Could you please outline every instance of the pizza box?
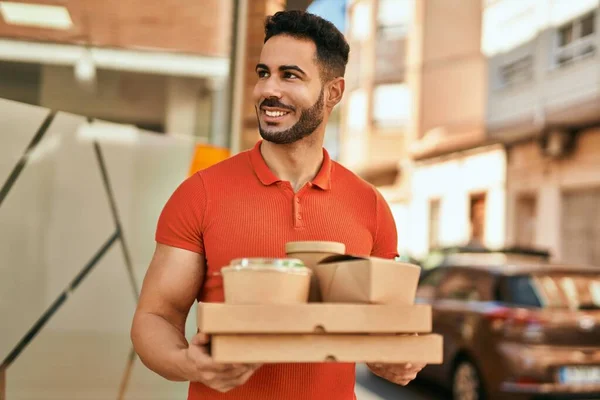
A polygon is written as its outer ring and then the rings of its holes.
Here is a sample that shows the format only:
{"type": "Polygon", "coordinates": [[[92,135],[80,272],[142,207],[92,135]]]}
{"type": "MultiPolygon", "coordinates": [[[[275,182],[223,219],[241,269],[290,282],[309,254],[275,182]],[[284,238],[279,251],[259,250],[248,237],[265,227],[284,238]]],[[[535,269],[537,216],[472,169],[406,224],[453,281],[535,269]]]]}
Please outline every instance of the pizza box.
{"type": "Polygon", "coordinates": [[[432,332],[431,305],[378,305],[322,303],[294,304],[257,304],[249,305],[218,303],[200,303],[198,307],[197,322],[199,331],[208,334],[296,334],[329,333],[422,333],[432,332]]]}

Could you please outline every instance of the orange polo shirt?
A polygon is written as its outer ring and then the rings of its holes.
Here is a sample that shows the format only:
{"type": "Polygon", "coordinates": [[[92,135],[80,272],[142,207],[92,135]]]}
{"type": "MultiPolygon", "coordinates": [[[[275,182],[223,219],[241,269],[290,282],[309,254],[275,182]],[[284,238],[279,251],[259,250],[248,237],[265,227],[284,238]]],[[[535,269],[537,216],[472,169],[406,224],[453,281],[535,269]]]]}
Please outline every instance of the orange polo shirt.
{"type": "MultiPolygon", "coordinates": [[[[237,155],[191,176],[177,188],[165,206],[158,222],[156,242],[205,255],[208,273],[204,291],[198,294],[198,300],[205,302],[224,302],[223,279],[215,273],[235,259],[245,257],[285,257],[285,243],[291,241],[334,241],[344,243],[348,254],[389,258],[397,257],[397,232],[390,209],[380,193],[373,187],[339,164],[331,160],[327,151],[323,150],[323,163],[316,177],[295,193],[290,183],[277,178],[266,164],[260,152],[261,141],[251,150],[237,155]]],[[[355,365],[345,363],[291,363],[263,365],[246,384],[223,394],[198,383],[190,383],[188,400],[354,400],[355,365]]]]}

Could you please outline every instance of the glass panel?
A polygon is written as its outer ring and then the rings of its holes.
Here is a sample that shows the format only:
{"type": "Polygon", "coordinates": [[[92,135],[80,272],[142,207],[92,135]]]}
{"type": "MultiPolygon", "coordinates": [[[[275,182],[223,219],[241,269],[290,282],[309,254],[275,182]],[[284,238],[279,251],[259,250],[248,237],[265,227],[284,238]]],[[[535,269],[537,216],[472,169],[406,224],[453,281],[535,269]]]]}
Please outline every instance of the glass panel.
{"type": "Polygon", "coordinates": [[[554,274],[536,275],[533,279],[534,287],[538,289],[544,305],[547,307],[578,309],[600,309],[600,300],[598,290],[600,283],[600,279],[597,275],[580,273],[556,273],[554,274]]]}
{"type": "Polygon", "coordinates": [[[559,29],[559,46],[561,47],[565,46],[569,44],[573,41],[574,37],[573,38],[574,32],[573,25],[574,24],[570,23],[566,25],[559,29]]]}
{"type": "Polygon", "coordinates": [[[413,18],[413,0],[379,0],[377,21],[378,19],[378,32],[380,36],[387,39],[403,37],[407,35],[410,24],[413,18]]]}
{"type": "Polygon", "coordinates": [[[398,84],[390,84],[380,85],[375,88],[374,93],[373,117],[374,121],[379,127],[404,126],[408,123],[410,117],[411,107],[411,96],[409,88],[406,84],[400,83],[398,84]]]}
{"type": "Polygon", "coordinates": [[[371,14],[372,8],[370,3],[364,1],[356,4],[351,12],[351,36],[353,40],[363,41],[367,39],[371,33],[372,26],[371,23],[371,14]]]}
{"type": "Polygon", "coordinates": [[[581,37],[585,37],[591,35],[595,32],[595,13],[590,13],[590,14],[582,18],[581,23],[581,37]]]}

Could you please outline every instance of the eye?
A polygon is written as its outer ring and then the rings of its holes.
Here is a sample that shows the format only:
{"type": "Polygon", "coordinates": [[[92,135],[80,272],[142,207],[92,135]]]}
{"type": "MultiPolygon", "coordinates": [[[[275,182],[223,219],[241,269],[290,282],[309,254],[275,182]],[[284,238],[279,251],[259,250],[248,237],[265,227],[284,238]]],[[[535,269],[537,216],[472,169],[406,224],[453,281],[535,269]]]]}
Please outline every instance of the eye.
{"type": "Polygon", "coordinates": [[[298,75],[295,74],[287,71],[283,73],[284,80],[285,79],[298,79],[298,75]]]}
{"type": "Polygon", "coordinates": [[[257,71],[257,74],[259,78],[266,78],[270,75],[269,74],[266,70],[261,70],[257,71]]]}

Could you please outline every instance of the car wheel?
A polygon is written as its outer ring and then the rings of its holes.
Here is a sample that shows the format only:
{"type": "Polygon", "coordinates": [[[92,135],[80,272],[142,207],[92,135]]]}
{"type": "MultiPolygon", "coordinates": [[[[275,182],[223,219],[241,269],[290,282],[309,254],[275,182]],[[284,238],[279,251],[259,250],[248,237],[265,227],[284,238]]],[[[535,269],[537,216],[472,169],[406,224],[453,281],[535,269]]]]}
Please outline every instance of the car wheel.
{"type": "Polygon", "coordinates": [[[458,362],[453,372],[452,381],[452,386],[453,400],[484,400],[485,396],[483,388],[483,384],[478,370],[474,364],[469,360],[463,359],[458,362]]]}

